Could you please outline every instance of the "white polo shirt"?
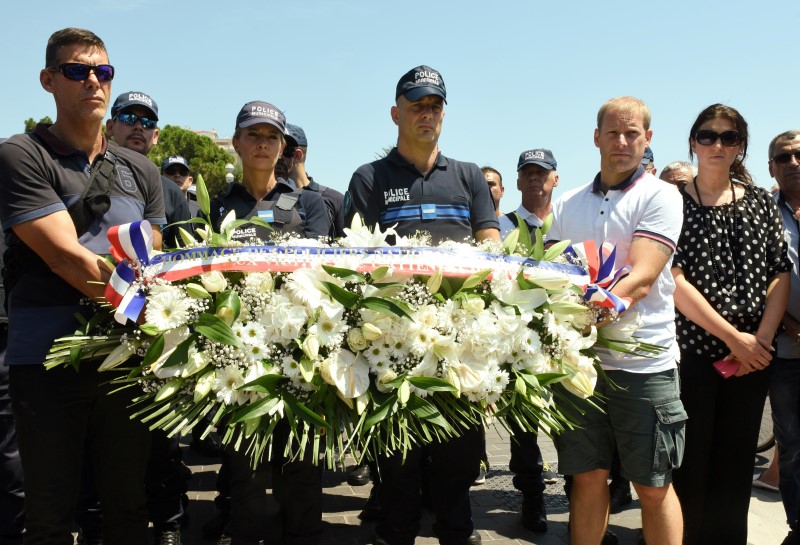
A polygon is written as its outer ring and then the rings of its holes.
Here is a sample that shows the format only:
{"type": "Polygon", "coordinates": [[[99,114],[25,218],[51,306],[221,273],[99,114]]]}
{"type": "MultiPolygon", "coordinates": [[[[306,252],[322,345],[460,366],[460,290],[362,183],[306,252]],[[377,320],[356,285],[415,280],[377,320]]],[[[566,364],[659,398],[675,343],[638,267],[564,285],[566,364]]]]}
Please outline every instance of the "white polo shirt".
{"type": "MultiPolygon", "coordinates": [[[[599,247],[606,239],[616,243],[616,268],[626,265],[628,251],[634,237],[646,237],[660,242],[675,250],[683,219],[682,198],[673,186],[647,173],[640,167],[633,175],[603,194],[600,188],[600,175],[591,183],[563,195],[553,206],[554,220],[548,235],[548,241],[570,240],[575,243],[593,239],[599,247]]],[[[629,356],[615,357],[607,349],[597,348],[603,368],[609,370],[622,370],[640,373],[653,373],[675,368],[679,357],[679,351],[675,338],[675,315],[673,297],[675,286],[670,270],[672,261],[671,256],[647,296],[633,305],[632,309],[639,313],[644,325],[635,334],[639,340],[667,348],[663,353],[648,357],[629,356]]]]}

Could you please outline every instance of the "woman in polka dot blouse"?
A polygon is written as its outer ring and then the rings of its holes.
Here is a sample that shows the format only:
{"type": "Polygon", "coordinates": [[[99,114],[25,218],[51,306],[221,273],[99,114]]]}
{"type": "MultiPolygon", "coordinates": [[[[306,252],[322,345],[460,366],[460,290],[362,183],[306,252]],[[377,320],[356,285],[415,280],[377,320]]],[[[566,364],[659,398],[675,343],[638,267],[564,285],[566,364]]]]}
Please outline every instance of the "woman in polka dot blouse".
{"type": "Polygon", "coordinates": [[[697,157],[698,175],[682,188],[684,220],[672,270],[675,280],[676,332],[681,354],[680,367],[682,398],[688,417],[683,464],[674,474],[674,484],[683,508],[686,544],[746,545],[747,519],[758,429],[768,386],[769,365],[772,358],[773,344],[788,300],[790,263],[785,248],[781,215],[767,191],[755,186],[744,164],[748,143],[747,121],[734,109],[717,103],[704,109],[693,124],[689,135],[690,157],[697,157]],[[731,375],[725,379],[717,368],[729,367],[731,375]]]}

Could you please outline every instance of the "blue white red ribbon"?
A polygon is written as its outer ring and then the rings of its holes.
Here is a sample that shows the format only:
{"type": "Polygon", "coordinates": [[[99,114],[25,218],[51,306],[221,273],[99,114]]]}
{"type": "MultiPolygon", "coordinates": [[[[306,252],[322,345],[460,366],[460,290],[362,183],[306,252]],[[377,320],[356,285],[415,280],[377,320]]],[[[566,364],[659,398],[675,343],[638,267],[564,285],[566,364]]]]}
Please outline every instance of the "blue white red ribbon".
{"type": "Polygon", "coordinates": [[[584,292],[584,300],[595,303],[600,306],[614,310],[618,313],[624,312],[631,305],[631,299],[626,297],[618,297],[610,291],[619,280],[630,272],[631,266],[626,266],[615,270],[616,246],[612,241],[605,240],[599,249],[594,241],[590,240],[574,244],[566,248],[565,253],[577,256],[588,265],[589,283],[583,286],[584,292]]]}
{"type": "Polygon", "coordinates": [[[151,224],[146,221],[139,221],[132,223],[113,227],[109,229],[108,236],[111,246],[110,251],[118,263],[105,289],[105,296],[108,302],[118,309],[115,313],[116,321],[123,324],[129,319],[133,321],[137,320],[146,302],[145,294],[139,289],[131,289],[131,285],[137,277],[137,271],[143,266],[148,264],[153,245],[153,234],[151,224]]]}

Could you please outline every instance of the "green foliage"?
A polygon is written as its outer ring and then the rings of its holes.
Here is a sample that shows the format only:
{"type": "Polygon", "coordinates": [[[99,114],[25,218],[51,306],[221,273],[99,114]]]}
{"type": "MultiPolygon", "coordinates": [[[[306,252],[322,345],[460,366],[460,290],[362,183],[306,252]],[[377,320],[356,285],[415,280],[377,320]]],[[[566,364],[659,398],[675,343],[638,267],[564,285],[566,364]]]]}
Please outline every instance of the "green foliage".
{"type": "MultiPolygon", "coordinates": [[[[32,132],[37,124],[37,123],[32,117],[25,120],[24,125],[24,132],[32,132]]],[[[40,123],[51,124],[53,123],[52,119],[48,116],[44,116],[37,122],[40,123]]]]}
{"type": "Polygon", "coordinates": [[[202,175],[210,195],[215,196],[226,186],[225,178],[226,172],[224,167],[228,163],[235,163],[235,158],[229,153],[218,147],[211,138],[197,134],[192,131],[171,125],[167,125],[160,129],[159,139],[157,145],[153,147],[149,154],[150,159],[160,168],[164,159],[171,155],[181,155],[189,161],[191,172],[195,179],[202,175]]]}

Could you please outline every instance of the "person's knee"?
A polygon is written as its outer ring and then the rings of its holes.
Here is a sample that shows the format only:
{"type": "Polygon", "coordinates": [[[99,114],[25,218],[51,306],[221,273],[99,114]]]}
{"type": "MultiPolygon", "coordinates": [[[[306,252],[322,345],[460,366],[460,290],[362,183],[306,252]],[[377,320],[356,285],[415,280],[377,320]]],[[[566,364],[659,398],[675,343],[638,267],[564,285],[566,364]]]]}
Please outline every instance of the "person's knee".
{"type": "Polygon", "coordinates": [[[600,469],[574,475],[573,478],[573,486],[584,488],[588,487],[590,488],[595,487],[606,486],[609,474],[609,470],[603,469],[600,469]]]}
{"type": "Polygon", "coordinates": [[[659,487],[655,486],[647,486],[635,483],[633,483],[641,504],[643,508],[660,506],[663,503],[670,493],[673,485],[669,484],[659,487]]]}

